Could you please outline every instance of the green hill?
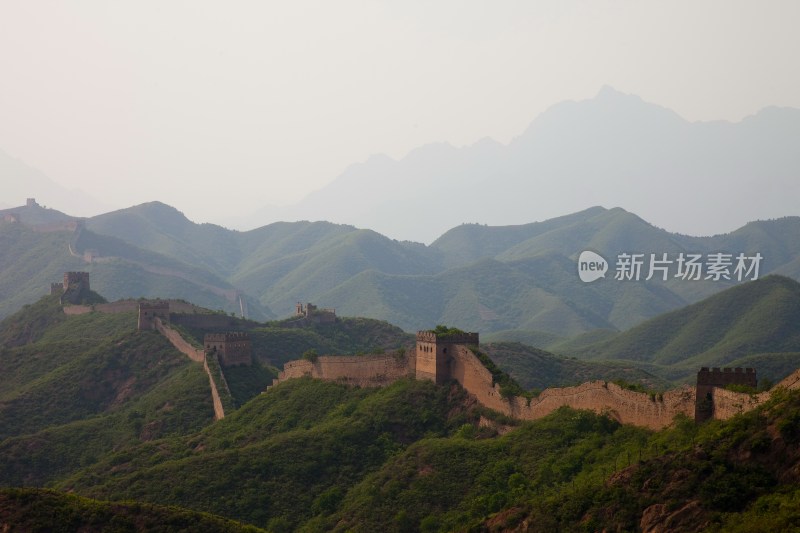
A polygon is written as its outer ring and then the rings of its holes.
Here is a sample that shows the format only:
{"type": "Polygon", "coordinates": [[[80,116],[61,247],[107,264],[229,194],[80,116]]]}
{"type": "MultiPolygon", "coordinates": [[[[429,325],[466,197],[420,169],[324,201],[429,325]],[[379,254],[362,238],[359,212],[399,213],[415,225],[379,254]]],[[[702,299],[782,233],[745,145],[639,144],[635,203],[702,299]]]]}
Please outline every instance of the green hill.
{"type": "MultiPolygon", "coordinates": [[[[724,530],[762,521],[780,531],[794,520],[797,460],[800,455],[800,392],[779,392],[770,405],[731,420],[700,425],[679,417],[673,428],[657,432],[620,424],[608,417],[564,408],[536,422],[516,422],[480,407],[455,383],[437,386],[427,381],[401,380],[383,388],[361,388],[303,378],[280,383],[259,395],[264,367],[241,367],[227,376],[239,405],[222,420],[214,421],[206,374],[154,331],[137,332],[135,313],[63,315],[55,297],[45,297],[0,323],[0,473],[0,523],[49,530],[53,521],[98,530],[143,530],[158,522],[164,527],[228,531],[241,526],[224,520],[238,520],[271,531],[427,531],[508,530],[524,525],[545,530],[636,530],[644,523],[668,527],[680,520],[724,530]]],[[[262,324],[232,318],[234,327],[250,330],[261,361],[274,362],[293,350],[377,346],[411,341],[408,335],[388,324],[368,319],[349,319],[302,328],[285,321],[262,324]]],[[[517,344],[497,343],[483,350],[526,385],[551,385],[542,381],[606,376],[658,387],[658,381],[628,365],[604,368],[598,363],[567,359],[517,344]]],[[[713,297],[730,298],[729,292],[756,290],[751,297],[725,302],[768,302],[771,307],[794,299],[797,282],[772,276],[713,297]]],[[[786,352],[772,358],[761,352],[744,356],[784,364],[786,352]]],[[[189,337],[202,332],[179,325],[189,337]]]]}
{"type": "Polygon", "coordinates": [[[301,379],[281,384],[180,446],[152,455],[156,443],[140,446],[122,454],[110,455],[107,459],[60,483],[59,487],[95,497],[108,497],[174,504],[194,509],[201,509],[274,529],[279,524],[292,530],[317,515],[327,513],[336,508],[346,492],[369,472],[377,469],[390,457],[424,436],[448,435],[470,418],[464,407],[458,408],[462,393],[426,382],[402,381],[377,391],[349,388],[337,384],[301,379]]]}
{"type": "Polygon", "coordinates": [[[20,216],[20,221],[29,226],[34,226],[72,222],[78,218],[70,216],[55,209],[44,207],[35,202],[31,205],[25,205],[7,209],[0,210],[0,215],[13,214],[20,216]]]}
{"type": "MultiPolygon", "coordinates": [[[[695,369],[701,366],[723,366],[747,356],[752,356],[763,353],[787,353],[800,351],[800,283],[782,276],[769,276],[762,279],[734,287],[692,305],[654,318],[624,332],[598,342],[575,348],[567,353],[581,358],[595,360],[622,360],[645,363],[667,367],[683,367],[695,369]]],[[[798,366],[796,361],[785,359],[786,365],[773,379],[782,377],[798,366]]]]}
{"type": "Polygon", "coordinates": [[[525,389],[542,389],[550,387],[572,386],[594,380],[617,381],[639,385],[649,390],[665,390],[671,387],[671,382],[638,368],[631,364],[587,361],[559,356],[546,351],[519,343],[507,342],[482,344],[481,348],[500,367],[507,372],[525,389]]]}
{"type": "MultiPolygon", "coordinates": [[[[254,358],[262,364],[279,367],[288,361],[302,358],[303,354],[312,349],[320,355],[354,355],[372,353],[381,353],[387,350],[414,345],[414,336],[387,322],[367,318],[349,317],[338,317],[334,323],[311,323],[299,326],[294,319],[261,323],[243,320],[232,317],[228,322],[227,330],[247,331],[250,335],[254,358]]],[[[210,330],[183,325],[178,328],[191,337],[198,346],[202,344],[204,334],[210,330]]]]}
{"type": "Polygon", "coordinates": [[[71,240],[71,232],[54,232],[48,233],[36,232],[31,228],[23,224],[0,222],[0,245],[3,251],[0,255],[0,319],[15,312],[25,305],[37,301],[41,296],[50,293],[50,283],[62,280],[64,272],[80,270],[84,267],[83,261],[70,255],[68,247],[71,240]]]}
{"type": "Polygon", "coordinates": [[[112,450],[135,443],[197,430],[214,419],[207,377],[201,365],[192,363],[161,336],[153,332],[136,332],[136,313],[63,315],[56,297],[46,297],[0,323],[0,374],[4,379],[0,381],[0,477],[7,484],[24,485],[41,484],[86,465],[112,450]]]}
{"type": "MultiPolygon", "coordinates": [[[[0,245],[5,251],[0,257],[0,317],[6,316],[50,292],[50,283],[60,281],[65,271],[89,271],[91,275],[91,286],[98,292],[113,300],[130,297],[163,297],[190,300],[212,309],[222,309],[228,312],[240,312],[240,307],[235,297],[237,289],[228,282],[206,270],[132,245],[118,238],[97,234],[88,230],[75,231],[67,229],[43,232],[25,224],[0,222],[0,245]],[[86,263],[81,254],[91,249],[100,255],[90,263],[86,263]]],[[[274,316],[268,308],[261,305],[256,299],[246,297],[250,316],[260,319],[270,318],[274,316]]]]}
{"type": "Polygon", "coordinates": [[[323,222],[277,223],[243,233],[208,224],[195,224],[178,211],[156,201],[86,219],[86,229],[73,234],[68,231],[43,234],[17,223],[0,223],[0,241],[10,252],[0,263],[0,317],[38,298],[64,270],[91,270],[93,287],[110,299],[164,296],[189,300],[209,308],[240,314],[246,307],[248,317],[259,320],[288,315],[298,301],[339,308],[339,315],[366,316],[391,322],[410,332],[437,323],[448,323],[465,329],[497,334],[497,340],[517,340],[528,331],[567,338],[596,329],[625,330],[655,316],[697,301],[735,285],[734,280],[641,279],[635,282],[613,280],[614,265],[604,280],[588,284],[578,280],[575,261],[582,250],[594,250],[613,262],[619,253],[699,253],[762,254],[761,277],[773,272],[800,278],[800,217],[753,222],[729,234],[706,237],[691,237],[667,232],[622,209],[598,207],[540,222],[516,226],[459,225],[428,246],[389,239],[370,230],[323,222]],[[75,256],[87,252],[97,254],[90,264],[75,256]]]}
{"type": "Polygon", "coordinates": [[[80,531],[88,533],[114,531],[141,532],[170,532],[201,531],[211,533],[257,532],[262,530],[208,514],[177,508],[131,502],[103,502],[49,490],[35,489],[0,489],[0,526],[9,527],[11,531],[42,532],[80,531]]]}

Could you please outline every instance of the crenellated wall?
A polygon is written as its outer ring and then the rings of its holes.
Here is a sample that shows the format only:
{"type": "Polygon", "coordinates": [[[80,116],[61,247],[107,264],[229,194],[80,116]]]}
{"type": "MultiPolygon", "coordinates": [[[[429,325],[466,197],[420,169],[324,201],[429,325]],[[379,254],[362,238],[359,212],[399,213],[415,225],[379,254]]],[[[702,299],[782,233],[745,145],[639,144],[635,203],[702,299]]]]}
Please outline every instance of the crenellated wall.
{"type": "MultiPolygon", "coordinates": [[[[549,388],[530,400],[521,397],[503,398],[489,371],[466,345],[449,345],[445,359],[436,363],[429,360],[436,350],[432,341],[429,350],[411,351],[402,361],[392,355],[350,357],[346,356],[321,356],[315,362],[300,360],[287,362],[275,383],[294,378],[306,376],[319,379],[332,380],[363,386],[384,386],[399,378],[419,375],[420,357],[431,366],[439,363],[446,375],[455,380],[482,405],[517,419],[530,420],[541,418],[564,406],[607,414],[622,423],[632,424],[656,430],[670,425],[676,415],[695,416],[697,388],[687,385],[658,395],[633,391],[607,381],[592,381],[573,387],[549,388]]],[[[712,418],[725,419],[754,408],[769,399],[769,393],[753,394],[735,392],[712,386],[709,390],[713,403],[712,418]]],[[[787,387],[800,387],[800,370],[778,385],[787,387]]],[[[418,338],[417,349],[430,341],[418,338]]]]}
{"type": "Polygon", "coordinates": [[[154,321],[154,329],[160,333],[172,343],[175,348],[186,355],[192,360],[196,362],[205,362],[205,350],[198,348],[196,348],[188,342],[176,331],[168,327],[168,325],[164,324],[160,318],[156,317],[154,321]]]}
{"type": "Polygon", "coordinates": [[[363,386],[385,386],[399,379],[413,375],[414,371],[414,358],[406,355],[392,354],[382,354],[380,355],[348,356],[320,356],[313,362],[306,360],[298,360],[287,362],[274,384],[290,379],[307,376],[318,379],[343,382],[354,385],[363,386]]]}
{"type": "Polygon", "coordinates": [[[749,411],[767,401],[770,397],[770,392],[765,392],[754,394],[736,392],[720,388],[716,388],[712,391],[713,407],[713,419],[726,420],[738,414],[749,411]]]}
{"type": "Polygon", "coordinates": [[[525,420],[534,420],[547,415],[563,406],[579,409],[586,409],[601,413],[606,413],[623,423],[628,423],[655,429],[663,428],[672,422],[676,414],[694,416],[695,388],[688,386],[667,392],[660,396],[654,396],[625,389],[613,383],[594,381],[571,387],[547,389],[529,402],[526,398],[516,397],[507,400],[500,395],[499,386],[492,385],[492,375],[466,346],[457,346],[451,352],[450,372],[457,381],[483,405],[515,418],[525,420]]]}
{"type": "Polygon", "coordinates": [[[179,310],[170,305],[170,320],[177,324],[200,329],[225,330],[233,329],[239,326],[239,322],[236,318],[220,313],[199,313],[175,312],[179,310]]]}

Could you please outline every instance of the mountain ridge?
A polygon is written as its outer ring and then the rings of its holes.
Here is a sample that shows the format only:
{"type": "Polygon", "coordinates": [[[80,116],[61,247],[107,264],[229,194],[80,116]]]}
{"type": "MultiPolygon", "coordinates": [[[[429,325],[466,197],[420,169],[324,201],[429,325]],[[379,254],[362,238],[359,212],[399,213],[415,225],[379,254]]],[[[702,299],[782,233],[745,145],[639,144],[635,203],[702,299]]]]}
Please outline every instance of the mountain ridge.
{"type": "Polygon", "coordinates": [[[190,300],[208,307],[262,319],[290,314],[298,301],[338,308],[343,315],[368,316],[392,322],[411,332],[436,322],[488,333],[508,330],[509,336],[546,334],[566,338],[597,328],[623,330],[665,311],[689,304],[731,286],[736,280],[686,280],[615,281],[613,267],[604,280],[583,284],[576,274],[577,254],[590,249],[611,260],[623,251],[647,254],[711,253],[715,252],[761,254],[760,277],[774,272],[800,278],[800,216],[752,222],[731,233],[709,237],[696,237],[670,233],[621,208],[608,209],[598,206],[550,220],[514,226],[461,225],[451,229],[430,245],[390,239],[372,230],[325,222],[276,223],[244,233],[209,224],[196,224],[172,207],[157,201],[85,219],[78,225],[68,215],[59,231],[42,232],[24,223],[0,222],[0,240],[10,252],[0,262],[0,295],[5,295],[0,313],[8,313],[37,298],[66,270],[90,270],[94,287],[111,299],[161,296],[190,300]],[[19,272],[38,273],[19,281],[19,272]]]}
{"type": "Polygon", "coordinates": [[[347,168],[332,182],[293,206],[261,212],[258,224],[280,219],[297,220],[314,213],[317,218],[369,227],[396,238],[431,242],[444,231],[461,223],[475,221],[497,225],[518,224],[534,218],[547,219],[586,207],[581,198],[591,197],[596,204],[623,205],[671,231],[712,235],[772,214],[787,215],[796,211],[785,195],[800,193],[800,187],[793,178],[800,170],[800,157],[794,147],[800,137],[800,109],[769,107],[739,121],[688,122],[673,111],[605,86],[593,99],[557,103],[533,119],[527,128],[507,145],[482,141],[458,148],[445,143],[432,143],[413,149],[402,158],[373,157],[347,168]],[[405,206],[423,204],[432,206],[407,218],[405,206]],[[757,194],[770,209],[762,209],[750,200],[757,194]],[[673,205],[681,205],[682,217],[676,217],[673,205]],[[337,209],[342,205],[351,205],[345,214],[337,209]]]}

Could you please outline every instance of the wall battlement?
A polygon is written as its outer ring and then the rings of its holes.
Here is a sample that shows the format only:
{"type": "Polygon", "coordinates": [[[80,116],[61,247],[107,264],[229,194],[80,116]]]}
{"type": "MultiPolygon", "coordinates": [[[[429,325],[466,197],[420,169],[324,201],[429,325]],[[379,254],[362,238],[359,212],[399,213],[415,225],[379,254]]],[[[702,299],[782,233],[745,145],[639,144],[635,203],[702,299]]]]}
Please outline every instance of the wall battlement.
{"type": "Polygon", "coordinates": [[[63,279],[63,287],[65,291],[72,286],[77,285],[81,285],[81,288],[88,290],[90,289],[90,276],[89,272],[84,272],[65,272],[63,279]]]}
{"type": "Polygon", "coordinates": [[[709,385],[723,387],[730,384],[741,384],[756,387],[757,383],[755,368],[744,368],[740,367],[730,368],[724,368],[714,367],[710,369],[703,366],[697,375],[697,385],[709,385]]]}
{"type": "Polygon", "coordinates": [[[417,342],[424,342],[446,344],[454,344],[477,345],[479,344],[479,333],[471,332],[465,332],[461,334],[453,334],[445,335],[429,330],[417,331],[416,338],[417,342]]]}
{"type": "MultiPolygon", "coordinates": [[[[385,386],[398,379],[409,376],[441,383],[454,379],[482,405],[514,418],[525,420],[538,419],[564,406],[607,414],[620,422],[656,429],[664,428],[672,423],[676,415],[697,416],[698,405],[707,399],[714,405],[709,417],[723,420],[756,407],[769,399],[770,393],[751,394],[725,390],[724,386],[733,383],[756,387],[756,373],[755,369],[711,369],[704,367],[698,373],[698,387],[687,385],[658,395],[628,390],[616,384],[603,381],[588,382],[574,387],[549,388],[534,398],[504,397],[488,370],[468,346],[478,344],[478,333],[441,338],[431,331],[418,332],[415,350],[405,356],[405,363],[390,355],[353,357],[349,356],[324,356],[315,361],[299,360],[287,362],[275,383],[302,376],[366,386],[385,386]]],[[[790,388],[800,388],[800,369],[778,385],[790,388]]]]}
{"type": "Polygon", "coordinates": [[[704,421],[715,417],[715,411],[723,407],[716,398],[721,397],[714,389],[723,389],[729,385],[740,385],[757,389],[757,374],[754,368],[722,368],[714,367],[710,369],[703,366],[697,374],[697,384],[695,414],[695,420],[704,421]]]}

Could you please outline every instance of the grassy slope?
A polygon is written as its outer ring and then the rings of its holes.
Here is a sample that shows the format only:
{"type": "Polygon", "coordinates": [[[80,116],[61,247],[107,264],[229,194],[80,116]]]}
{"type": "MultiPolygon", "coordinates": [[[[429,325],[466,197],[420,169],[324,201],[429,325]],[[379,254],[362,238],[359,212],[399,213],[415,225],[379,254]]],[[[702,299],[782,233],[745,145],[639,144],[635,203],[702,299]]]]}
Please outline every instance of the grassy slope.
{"type": "Polygon", "coordinates": [[[37,233],[23,224],[0,223],[0,299],[0,318],[15,312],[24,305],[33,302],[50,291],[50,283],[62,281],[64,271],[79,270],[83,268],[83,261],[69,255],[68,247],[72,234],[68,232],[37,233]]]}
{"type": "Polygon", "coordinates": [[[548,387],[571,386],[593,380],[622,381],[639,384],[650,390],[663,390],[672,387],[669,382],[631,365],[584,361],[560,356],[519,343],[507,342],[482,344],[481,349],[489,355],[501,368],[507,372],[526,389],[543,389],[548,387]]]}
{"type": "MultiPolygon", "coordinates": [[[[646,509],[650,508],[667,529],[689,531],[783,531],[795,529],[800,515],[797,504],[799,498],[797,468],[800,457],[800,394],[780,394],[764,407],[724,423],[716,422],[698,428],[686,427],[690,441],[678,446],[666,444],[664,452],[655,458],[639,462],[620,472],[603,485],[563,491],[554,497],[532,501],[518,519],[526,517],[541,530],[634,530],[639,528],[646,509]],[[673,512],[672,523],[665,521],[673,512]],[[663,505],[663,511],[652,506],[663,505]]],[[[662,433],[665,438],[678,431],[662,433]]]]}
{"type": "Polygon", "coordinates": [[[34,489],[0,489],[0,524],[14,525],[12,531],[18,531],[50,533],[80,531],[85,533],[118,531],[133,532],[169,532],[200,531],[211,533],[257,532],[261,530],[212,515],[178,508],[129,502],[104,502],[48,490],[34,489]]]}
{"type": "Polygon", "coordinates": [[[689,420],[679,420],[674,428],[655,433],[618,423],[591,413],[562,409],[541,420],[523,423],[502,437],[477,426],[455,390],[407,380],[379,390],[353,389],[330,383],[302,379],[284,383],[243,407],[233,415],[192,436],[148,442],[110,455],[57,485],[96,498],[141,500],[201,509],[268,527],[313,531],[447,531],[477,528],[513,528],[525,520],[536,530],[636,530],[646,509],[657,504],[673,512],[690,502],[696,511],[682,526],[691,531],[700,526],[747,529],[761,521],[785,529],[794,519],[792,503],[797,497],[796,465],[800,459],[800,393],[781,394],[766,408],[726,422],[715,422],[699,427],[689,420]]]}
{"type": "MultiPolygon", "coordinates": [[[[191,300],[210,308],[237,311],[234,304],[200,286],[202,282],[225,288],[236,286],[249,294],[251,316],[260,319],[289,312],[295,301],[311,301],[338,308],[344,314],[387,319],[410,331],[438,323],[450,323],[469,330],[508,332],[504,340],[513,340],[516,331],[540,331],[559,336],[570,336],[596,328],[626,329],[649,318],[700,299],[730,285],[720,282],[687,282],[683,281],[624,283],[607,280],[588,285],[579,282],[575,274],[574,256],[582,249],[593,249],[609,255],[632,250],[640,252],[760,252],[765,256],[761,275],[773,269],[795,276],[800,228],[797,217],[752,223],[728,235],[699,238],[670,234],[623,210],[596,208],[538,223],[507,227],[461,226],[444,235],[430,246],[393,241],[368,230],[320,222],[277,223],[247,232],[234,232],[209,224],[194,224],[173,208],[154,202],[92,218],[78,248],[94,248],[126,259],[91,265],[95,287],[111,299],[132,296],[168,296],[191,300]],[[191,279],[144,271],[135,261],[183,273],[191,279]]],[[[7,286],[36,282],[37,295],[44,291],[49,280],[76,258],[58,258],[47,279],[19,280],[7,286]]],[[[14,295],[16,306],[33,299],[32,287],[14,295]]],[[[32,248],[66,254],[66,246],[54,243],[50,251],[43,241],[32,248]]],[[[16,264],[12,272],[41,271],[16,264]]],[[[6,284],[0,270],[0,290],[6,284]]]]}
{"type": "Polygon", "coordinates": [[[136,319],[134,313],[108,314],[93,313],[69,317],[62,314],[54,297],[47,297],[0,323],[0,337],[4,341],[0,353],[0,371],[4,377],[0,385],[0,467],[4,483],[40,484],[92,462],[110,450],[147,440],[194,431],[211,421],[213,413],[207,379],[201,367],[190,362],[157,333],[135,331],[136,319]]]}
{"type": "Polygon", "coordinates": [[[574,258],[581,249],[593,249],[608,255],[622,251],[663,252],[761,251],[765,256],[761,275],[774,268],[793,269],[800,230],[797,217],[752,223],[731,234],[699,238],[670,234],[621,209],[596,208],[539,223],[501,227],[466,225],[451,230],[430,246],[393,241],[368,230],[320,222],[277,223],[247,232],[231,232],[212,225],[196,225],[168,206],[152,202],[92,219],[89,227],[128,239],[137,246],[197,265],[245,290],[282,315],[297,301],[313,301],[340,309],[340,313],[386,319],[410,331],[443,322],[472,330],[488,331],[512,330],[536,330],[567,337],[598,327],[625,329],[651,317],[702,298],[727,287],[731,283],[705,281],[689,283],[683,281],[624,283],[608,280],[590,285],[580,283],[575,274],[574,258]]]}
{"type": "Polygon", "coordinates": [[[446,435],[467,420],[463,406],[458,409],[460,393],[424,382],[400,381],[387,388],[372,391],[346,388],[336,384],[302,379],[281,384],[180,446],[154,456],[158,443],[146,444],[128,453],[113,455],[60,484],[60,488],[73,489],[93,497],[130,499],[175,504],[189,508],[205,510],[268,527],[273,520],[287,521],[293,527],[335,506],[349,488],[360,481],[366,473],[376,470],[391,456],[425,435],[446,435]]]}
{"type": "Polygon", "coordinates": [[[612,338],[574,350],[570,353],[586,359],[614,359],[646,362],[666,366],[680,365],[693,367],[706,366],[721,366],[745,356],[769,352],[794,352],[800,345],[800,284],[787,278],[776,276],[769,277],[735,287],[688,307],[657,317],[612,338]]]}
{"type": "MultiPolygon", "coordinates": [[[[254,358],[262,364],[281,367],[285,362],[301,358],[306,351],[314,349],[320,355],[332,354],[341,355],[373,353],[411,345],[415,341],[413,336],[384,321],[363,318],[339,317],[334,324],[313,324],[303,327],[287,327],[291,320],[269,322],[261,324],[234,319],[233,323],[239,325],[230,329],[248,330],[251,338],[254,358]]],[[[201,343],[205,331],[193,328],[184,327],[180,328],[193,337],[196,342],[201,343]]]]}
{"type": "MultiPolygon", "coordinates": [[[[733,524],[732,508],[746,507],[745,520],[762,518],[760,507],[784,505],[786,482],[778,473],[791,467],[789,460],[798,456],[796,436],[800,400],[790,394],[766,416],[711,424],[699,430],[690,422],[679,422],[677,428],[657,433],[621,425],[605,418],[564,409],[545,419],[520,425],[501,437],[477,424],[478,414],[458,387],[436,387],[427,382],[401,381],[385,389],[361,389],[305,379],[289,381],[251,400],[225,419],[211,425],[206,378],[197,365],[188,364],[154,333],[131,333],[133,314],[65,316],[54,313],[52,299],[46,298],[22,312],[28,321],[41,325],[31,329],[33,343],[6,349],[2,356],[16,380],[0,394],[1,403],[25,396],[57,423],[49,425],[35,414],[2,426],[20,434],[0,441],[0,480],[13,485],[47,485],[101,499],[134,499],[207,511],[277,530],[327,531],[333,529],[360,531],[449,530],[514,525],[527,518],[550,528],[603,527],[633,529],[646,506],[662,502],[668,506],[695,496],[711,524],[733,524]],[[55,405],[42,394],[60,373],[80,379],[90,375],[93,385],[64,390],[55,405]],[[753,463],[743,449],[755,457],[774,457],[775,431],[783,437],[781,464],[753,463]],[[74,356],[28,357],[37,349],[76,350],[74,356]],[[662,488],[633,490],[615,485],[617,478],[639,483],[662,488]],[[85,342],[101,337],[105,349],[86,352],[85,342]],[[682,468],[708,476],[674,477],[682,468]],[[703,443],[703,454],[688,452],[694,443],[703,443]],[[172,356],[185,363],[172,365],[172,356]],[[76,408],[72,417],[64,406],[76,408]]],[[[539,370],[564,376],[589,366],[516,345],[490,346],[499,359],[525,354],[539,370]]],[[[367,344],[394,330],[376,327],[375,321],[345,322],[352,330],[322,326],[298,331],[345,344],[356,338],[367,344]]],[[[0,334],[15,339],[26,329],[19,315],[4,321],[0,334]]],[[[768,518],[780,521],[780,512],[768,518]]]]}

